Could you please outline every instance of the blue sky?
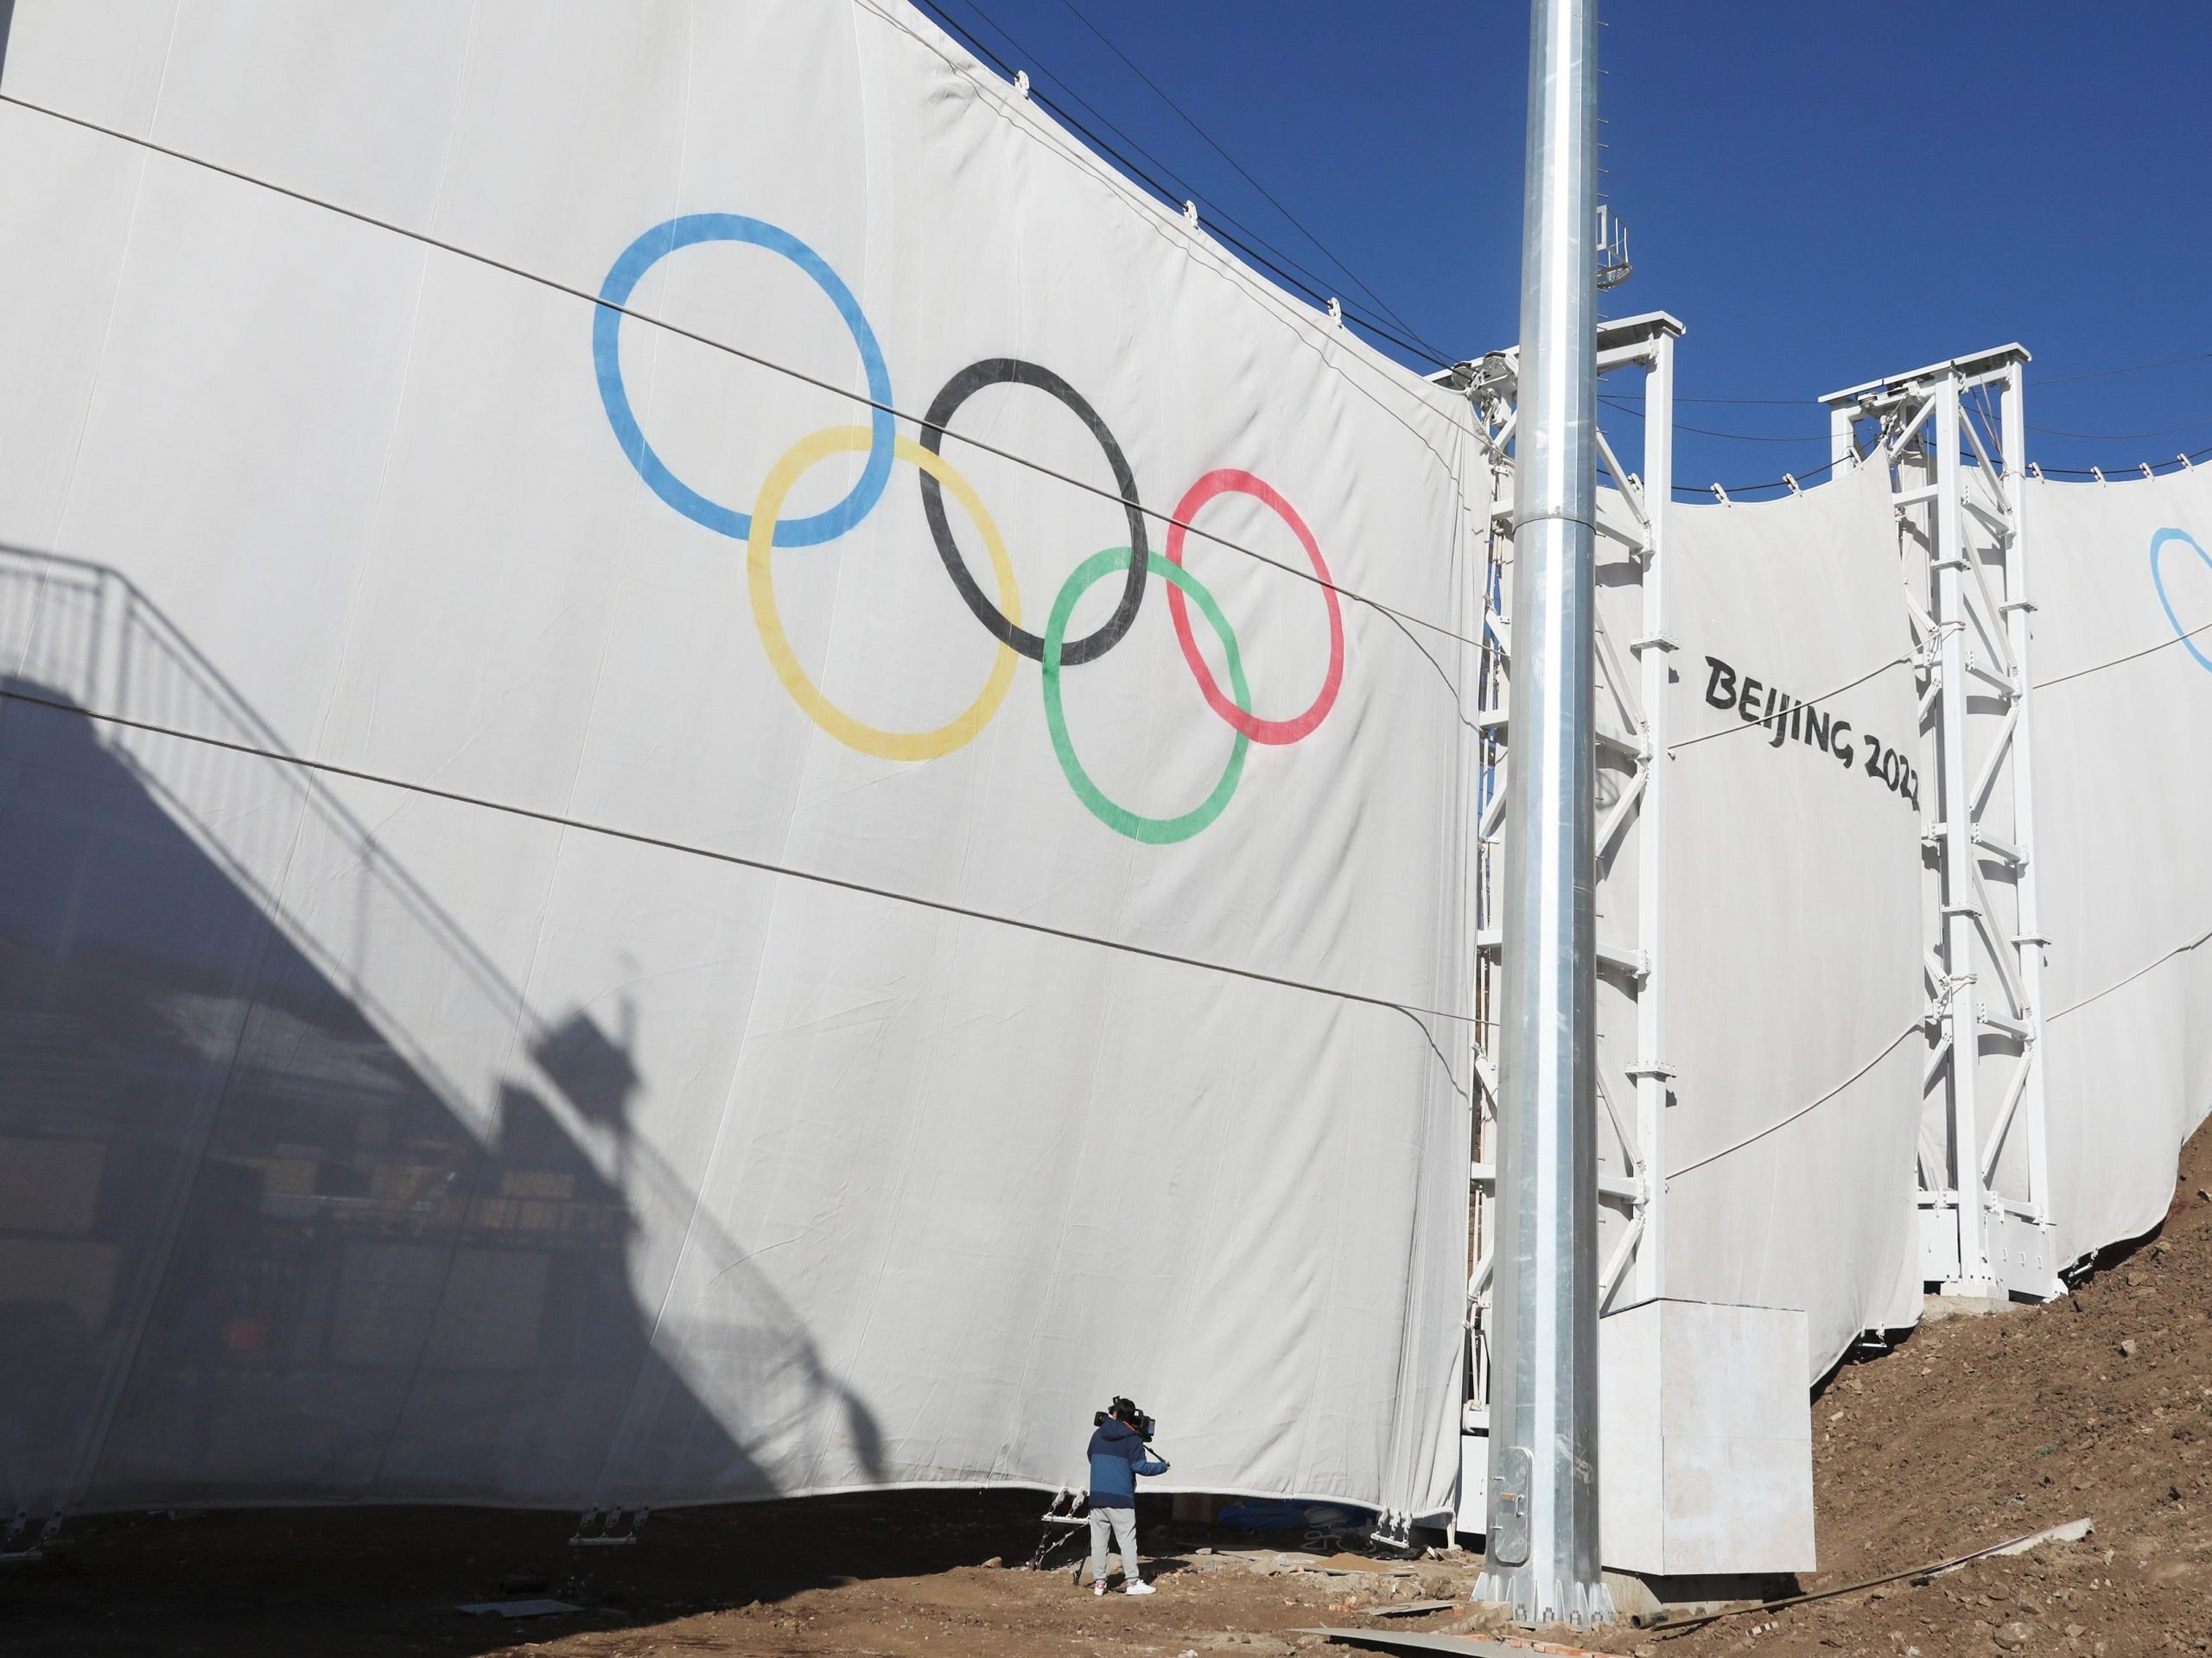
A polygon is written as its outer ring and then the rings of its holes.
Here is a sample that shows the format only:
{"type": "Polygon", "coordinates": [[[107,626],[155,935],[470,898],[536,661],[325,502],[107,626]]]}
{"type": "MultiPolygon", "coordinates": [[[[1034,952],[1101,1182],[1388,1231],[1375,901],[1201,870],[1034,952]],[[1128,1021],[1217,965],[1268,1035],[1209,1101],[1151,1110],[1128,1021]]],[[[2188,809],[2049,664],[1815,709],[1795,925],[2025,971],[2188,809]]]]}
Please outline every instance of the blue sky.
{"type": "MultiPolygon", "coordinates": [[[[2202,181],[2212,156],[2212,5],[2147,1],[2090,8],[2033,0],[1997,5],[1616,0],[1603,11],[1605,193],[1630,226],[1635,277],[1609,297],[1611,314],[1669,309],[1689,325],[1679,357],[1677,482],[1751,483],[1820,466],[1827,454],[1819,393],[2015,339],[2031,349],[2030,457],[2046,467],[2127,468],[2212,448],[2212,215],[2202,181]],[[2194,355],[2196,360],[2115,375],[2108,370],[2194,355]]],[[[1352,309],[1454,357],[1511,343],[1516,334],[1528,9],[1520,0],[1270,1],[1065,0],[923,0],[924,7],[1033,79],[1039,91],[1173,189],[1198,195],[1208,221],[1294,257],[1352,309]],[[1179,105],[1298,221],[1295,225],[1176,113],[1179,105]],[[1099,37],[1102,33],[1174,101],[1172,107],[1099,37]],[[1363,295],[1330,254],[1375,291],[1363,295]]]]}

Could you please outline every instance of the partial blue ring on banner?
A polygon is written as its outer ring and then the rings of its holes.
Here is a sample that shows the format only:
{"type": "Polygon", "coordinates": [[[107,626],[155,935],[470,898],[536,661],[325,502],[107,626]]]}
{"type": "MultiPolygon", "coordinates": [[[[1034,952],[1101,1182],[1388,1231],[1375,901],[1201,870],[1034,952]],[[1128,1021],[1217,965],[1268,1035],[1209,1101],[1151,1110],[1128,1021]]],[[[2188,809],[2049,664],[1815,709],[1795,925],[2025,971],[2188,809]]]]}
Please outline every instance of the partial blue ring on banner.
{"type": "Polygon", "coordinates": [[[874,507],[888,480],[893,460],[895,429],[887,366],[874,331],[849,287],[817,253],[785,231],[756,219],[729,213],[697,213],[676,217],[644,232],[620,255],[603,282],[594,320],[593,356],[601,401],[624,453],[652,490],[677,511],[710,530],[742,542],[751,537],[751,515],[713,502],[677,479],[649,444],[633,414],[622,378],[619,344],[621,310],[641,277],[659,260],[678,249],[704,242],[731,241],[759,246],[789,259],[812,279],[834,303],[858,347],[873,403],[870,449],[862,473],[842,501],[810,517],[779,521],[773,544],[791,549],[831,542],[857,524],[874,507]]]}
{"type": "Polygon", "coordinates": [[[2189,653],[2204,668],[2212,671],[2212,660],[2190,635],[2168,598],[2159,566],[2159,552],[2169,541],[2180,541],[2191,547],[2212,571],[2212,556],[2190,534],[2177,528],[2164,528],[2155,532],[2150,544],[2149,556],[2154,585],[2162,609],[2189,653]]]}

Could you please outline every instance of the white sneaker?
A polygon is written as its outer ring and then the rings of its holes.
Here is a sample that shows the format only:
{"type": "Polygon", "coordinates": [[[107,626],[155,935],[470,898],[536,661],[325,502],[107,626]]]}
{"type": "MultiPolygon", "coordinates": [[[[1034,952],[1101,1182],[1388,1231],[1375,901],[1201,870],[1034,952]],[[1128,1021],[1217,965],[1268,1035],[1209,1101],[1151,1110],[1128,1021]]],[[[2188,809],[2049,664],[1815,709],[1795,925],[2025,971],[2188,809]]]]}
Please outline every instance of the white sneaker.
{"type": "Polygon", "coordinates": [[[1107,1591],[1106,1585],[1103,1579],[1094,1579],[1092,1585],[1092,1591],[1095,1596],[1103,1596],[1107,1591]]]}
{"type": "Polygon", "coordinates": [[[1124,1593],[1131,1595],[1150,1595],[1157,1592],[1153,1585],[1141,1579],[1132,1579],[1126,1585],[1124,1593]]]}

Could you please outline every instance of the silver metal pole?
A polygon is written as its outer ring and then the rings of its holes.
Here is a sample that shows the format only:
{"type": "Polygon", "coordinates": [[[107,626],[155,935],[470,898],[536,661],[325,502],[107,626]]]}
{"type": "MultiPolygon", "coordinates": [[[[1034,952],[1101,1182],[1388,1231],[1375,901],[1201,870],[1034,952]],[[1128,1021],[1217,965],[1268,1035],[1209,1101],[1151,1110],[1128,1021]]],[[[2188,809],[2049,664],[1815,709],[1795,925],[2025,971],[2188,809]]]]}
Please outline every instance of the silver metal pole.
{"type": "Polygon", "coordinates": [[[1519,365],[1510,739],[1513,776],[1506,820],[1495,1312],[1486,1564],[1477,1597],[1507,1603],[1521,1622],[1600,1623],[1612,1617],[1599,1554],[1593,854],[1596,47],[1594,0],[1533,0],[1519,365]]]}

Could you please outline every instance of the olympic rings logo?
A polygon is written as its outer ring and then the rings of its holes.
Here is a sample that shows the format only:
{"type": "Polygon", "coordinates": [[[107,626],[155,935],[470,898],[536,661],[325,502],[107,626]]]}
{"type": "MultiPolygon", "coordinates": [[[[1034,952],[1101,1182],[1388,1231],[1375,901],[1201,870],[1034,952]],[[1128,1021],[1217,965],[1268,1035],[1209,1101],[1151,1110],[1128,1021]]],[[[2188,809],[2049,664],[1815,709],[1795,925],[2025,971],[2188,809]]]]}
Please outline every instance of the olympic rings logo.
{"type": "Polygon", "coordinates": [[[1207,472],[1184,492],[1172,518],[1164,555],[1151,549],[1135,478],[1123,450],[1093,405],[1052,369],[1013,358],[986,358],[957,372],[931,401],[918,441],[896,432],[889,367],[875,334],[850,289],[815,251],[782,228],[739,214],[699,213],[676,217],[643,233],[619,256],[603,282],[593,317],[593,359],[602,405],[624,454],[652,492],[683,517],[746,545],[747,588],[754,622],[770,665],[794,702],[822,730],[856,751],[893,761],[926,760],[958,750],[988,724],[1010,691],[1020,657],[1039,664],[1046,721],[1055,757],[1072,792],[1101,823],[1137,842],[1162,845],[1191,838],[1218,818],[1237,787],[1250,744],[1294,744],[1319,727],[1333,707],[1344,679],[1344,632],[1339,600],[1317,538],[1287,500],[1256,475],[1230,467],[1207,472]],[[681,480],[652,448],[632,410],[619,359],[621,308],[653,265],[683,247],[715,242],[746,244],[782,256],[813,281],[834,305],[858,350],[874,410],[868,424],[828,428],[800,440],[768,469],[749,513],[713,500],[681,480]],[[925,521],[936,550],[963,603],[999,645],[980,692],[960,715],[931,729],[899,732],[867,724],[836,706],[810,679],[792,650],[777,609],[773,549],[821,546],[854,530],[880,501],[895,461],[917,468],[925,521]],[[1073,413],[1100,445],[1125,508],[1128,543],[1090,555],[1069,575],[1048,608],[1042,633],[1028,631],[1008,549],[977,492],[941,454],[944,435],[958,410],[980,390],[1001,384],[1039,390],[1073,413]],[[1065,672],[1101,658],[1129,632],[1154,576],[1166,583],[1169,613],[1181,652],[1207,705],[1236,733],[1229,759],[1212,791],[1197,806],[1173,816],[1147,816],[1117,804],[1095,784],[1076,755],[1062,701],[1065,672]],[[1327,609],[1330,645],[1324,684],[1308,708],[1287,718],[1262,718],[1253,708],[1239,643],[1220,604],[1183,562],[1186,527],[1207,504],[1225,494],[1243,494],[1269,509],[1297,537],[1319,582],[1327,609]],[[795,483],[830,455],[866,452],[861,474],[841,501],[807,518],[785,518],[780,511],[795,483]],[[1093,632],[1071,639],[1066,633],[1077,602],[1093,586],[1116,575],[1122,577],[1116,608],[1093,632]],[[948,493],[982,540],[995,594],[984,591],[962,555],[944,504],[948,493]],[[1230,686],[1224,693],[1200,651],[1189,612],[1193,605],[1221,646],[1230,686]]]}
{"type": "Polygon", "coordinates": [[[2212,556],[2186,531],[2177,528],[2163,528],[2153,533],[2149,548],[2149,557],[2153,584],[2162,609],[2188,652],[2201,665],[2212,671],[2212,656],[2208,656],[2177,612],[2168,594],[2159,562],[2161,550],[2170,543],[2180,542],[2196,552],[2199,558],[2212,570],[2212,556]]]}

